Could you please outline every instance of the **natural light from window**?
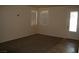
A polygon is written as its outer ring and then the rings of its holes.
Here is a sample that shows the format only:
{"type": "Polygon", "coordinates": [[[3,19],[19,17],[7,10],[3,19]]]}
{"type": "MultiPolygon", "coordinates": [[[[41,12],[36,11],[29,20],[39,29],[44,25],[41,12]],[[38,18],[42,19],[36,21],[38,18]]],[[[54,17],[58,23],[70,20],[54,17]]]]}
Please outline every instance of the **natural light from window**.
{"type": "Polygon", "coordinates": [[[36,10],[32,10],[32,18],[31,25],[37,25],[37,19],[38,15],[37,17],[38,13],[36,10]]]}
{"type": "Polygon", "coordinates": [[[77,25],[78,15],[78,11],[71,11],[70,14],[70,22],[69,27],[69,31],[73,32],[77,32],[77,25]]]}

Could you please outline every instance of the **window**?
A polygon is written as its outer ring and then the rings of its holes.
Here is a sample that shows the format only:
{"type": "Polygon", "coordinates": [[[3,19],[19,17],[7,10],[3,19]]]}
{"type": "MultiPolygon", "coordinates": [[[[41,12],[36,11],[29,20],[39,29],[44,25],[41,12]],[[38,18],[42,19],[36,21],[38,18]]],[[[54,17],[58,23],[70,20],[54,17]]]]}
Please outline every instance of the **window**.
{"type": "Polygon", "coordinates": [[[69,31],[73,32],[77,32],[77,25],[78,15],[78,11],[74,11],[70,12],[70,22],[69,27],[69,31]]]}
{"type": "Polygon", "coordinates": [[[36,10],[32,10],[32,18],[31,25],[36,25],[37,23],[37,16],[38,12],[36,10]]]}
{"type": "Polygon", "coordinates": [[[48,10],[41,10],[40,13],[40,20],[39,21],[41,25],[47,25],[48,23],[48,10]]]}

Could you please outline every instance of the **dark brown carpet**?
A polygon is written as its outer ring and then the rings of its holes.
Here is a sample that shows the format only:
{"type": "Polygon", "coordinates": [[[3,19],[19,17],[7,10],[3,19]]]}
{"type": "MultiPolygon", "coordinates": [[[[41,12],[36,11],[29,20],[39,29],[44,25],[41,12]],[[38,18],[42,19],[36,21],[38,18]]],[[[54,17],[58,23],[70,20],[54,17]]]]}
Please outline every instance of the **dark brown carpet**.
{"type": "Polygon", "coordinates": [[[67,39],[60,38],[56,37],[53,37],[45,35],[40,34],[37,34],[33,35],[26,37],[14,40],[6,42],[0,44],[0,52],[14,53],[74,53],[78,52],[78,46],[77,42],[79,42],[77,40],[67,39]]]}

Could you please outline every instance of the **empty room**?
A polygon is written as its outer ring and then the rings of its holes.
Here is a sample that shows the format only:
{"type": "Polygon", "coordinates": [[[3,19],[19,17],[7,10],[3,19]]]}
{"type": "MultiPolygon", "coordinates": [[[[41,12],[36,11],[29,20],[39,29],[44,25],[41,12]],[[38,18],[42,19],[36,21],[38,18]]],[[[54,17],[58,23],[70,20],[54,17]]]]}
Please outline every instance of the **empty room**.
{"type": "Polygon", "coordinates": [[[79,40],[79,6],[71,6],[61,5],[63,6],[59,5],[0,5],[0,53],[78,53],[79,43],[78,44],[79,40]]]}

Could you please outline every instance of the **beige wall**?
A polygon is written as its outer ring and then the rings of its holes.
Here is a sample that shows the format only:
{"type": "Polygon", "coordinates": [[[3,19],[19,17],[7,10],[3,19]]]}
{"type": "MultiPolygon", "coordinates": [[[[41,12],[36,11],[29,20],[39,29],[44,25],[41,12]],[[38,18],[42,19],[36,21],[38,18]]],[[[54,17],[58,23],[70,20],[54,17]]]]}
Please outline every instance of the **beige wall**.
{"type": "MultiPolygon", "coordinates": [[[[76,33],[70,33],[68,30],[67,25],[68,27],[69,16],[69,12],[72,10],[79,10],[79,7],[68,7],[64,6],[66,7],[61,6],[57,7],[58,6],[54,7],[50,6],[52,7],[45,7],[44,10],[45,8],[48,9],[49,12],[48,13],[49,17],[47,21],[47,24],[44,25],[42,21],[42,23],[40,23],[41,19],[40,21],[39,16],[38,14],[38,24],[37,23],[36,27],[31,26],[31,19],[32,21],[31,16],[32,16],[31,14],[31,10],[35,9],[35,8],[36,7],[31,8],[33,7],[25,6],[0,6],[0,42],[3,42],[19,38],[27,36],[33,34],[38,33],[48,35],[55,36],[59,37],[68,38],[78,39],[79,37],[79,25],[78,28],[78,32],[76,33]],[[17,16],[18,13],[20,16],[17,16]]],[[[37,9],[35,10],[39,10],[38,11],[39,14],[41,12],[39,11],[43,9],[37,9]]]]}
{"type": "Polygon", "coordinates": [[[19,38],[27,36],[33,34],[32,31],[31,24],[30,26],[31,21],[30,23],[31,19],[31,8],[27,6],[0,6],[0,13],[1,11],[0,16],[0,42],[2,42],[10,40],[19,38]],[[20,16],[17,16],[18,13],[20,16]]]}
{"type": "MultiPolygon", "coordinates": [[[[77,33],[71,33],[69,32],[67,27],[68,25],[69,18],[69,14],[71,10],[79,10],[79,8],[77,7],[70,7],[64,6],[66,7],[61,6],[57,7],[58,6],[54,7],[48,7],[49,15],[49,17],[47,25],[39,24],[39,33],[47,35],[55,36],[60,37],[67,38],[78,39],[79,37],[79,28],[77,33]]],[[[40,20],[40,19],[39,18],[39,20],[40,20]]]]}

